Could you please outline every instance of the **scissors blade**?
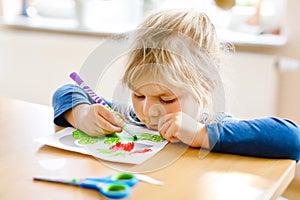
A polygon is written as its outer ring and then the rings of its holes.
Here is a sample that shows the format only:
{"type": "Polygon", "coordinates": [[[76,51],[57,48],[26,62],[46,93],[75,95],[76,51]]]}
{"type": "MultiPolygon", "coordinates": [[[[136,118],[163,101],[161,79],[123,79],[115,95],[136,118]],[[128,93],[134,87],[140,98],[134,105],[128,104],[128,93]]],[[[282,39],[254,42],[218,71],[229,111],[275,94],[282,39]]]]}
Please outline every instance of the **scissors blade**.
{"type": "Polygon", "coordinates": [[[69,179],[57,178],[41,177],[34,177],[34,180],[41,181],[51,182],[58,183],[66,184],[71,185],[75,185],[79,186],[83,179],[75,178],[69,179]]]}
{"type": "Polygon", "coordinates": [[[141,181],[143,181],[151,184],[158,185],[164,185],[164,182],[162,181],[157,180],[149,176],[140,174],[135,174],[136,177],[141,181]]]}

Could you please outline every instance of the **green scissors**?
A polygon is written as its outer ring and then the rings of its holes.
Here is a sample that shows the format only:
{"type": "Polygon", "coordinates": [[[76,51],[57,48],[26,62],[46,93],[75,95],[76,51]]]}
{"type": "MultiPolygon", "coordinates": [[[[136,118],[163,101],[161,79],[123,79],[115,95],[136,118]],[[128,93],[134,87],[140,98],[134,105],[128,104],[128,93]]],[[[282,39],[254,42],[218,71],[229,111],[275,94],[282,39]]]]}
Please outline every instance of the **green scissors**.
{"type": "Polygon", "coordinates": [[[79,186],[83,188],[93,189],[98,191],[103,195],[109,198],[117,199],[124,198],[130,195],[131,193],[131,187],[137,184],[138,183],[138,179],[135,175],[127,173],[118,173],[120,174],[115,174],[107,177],[99,178],[86,178],[82,179],[76,178],[70,179],[54,178],[38,177],[34,177],[34,180],[51,182],[67,184],[72,185],[79,186]]]}

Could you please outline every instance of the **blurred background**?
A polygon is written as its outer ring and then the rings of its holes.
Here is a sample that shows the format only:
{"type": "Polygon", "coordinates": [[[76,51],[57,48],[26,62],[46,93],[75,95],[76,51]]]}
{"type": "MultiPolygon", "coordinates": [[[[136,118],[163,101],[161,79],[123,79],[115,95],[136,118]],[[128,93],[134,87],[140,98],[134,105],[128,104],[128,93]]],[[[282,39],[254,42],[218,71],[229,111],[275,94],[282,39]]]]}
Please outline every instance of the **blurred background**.
{"type": "MultiPolygon", "coordinates": [[[[216,26],[220,39],[225,42],[232,42],[235,46],[236,52],[230,59],[227,66],[223,67],[226,93],[226,103],[228,111],[241,118],[249,118],[269,116],[276,116],[288,118],[300,125],[300,74],[299,70],[300,50],[299,44],[300,29],[296,20],[300,15],[298,11],[299,6],[297,0],[0,0],[0,70],[1,96],[15,98],[42,104],[50,105],[53,92],[61,85],[70,82],[67,75],[72,71],[79,70],[91,52],[113,34],[134,30],[138,23],[148,15],[159,10],[174,8],[192,8],[207,13],[216,26]]],[[[110,98],[112,94],[110,89],[109,91],[103,91],[103,96],[110,98]]],[[[103,51],[103,57],[110,52],[103,51]]]]}
{"type": "MultiPolygon", "coordinates": [[[[220,39],[224,42],[229,42],[235,44],[236,52],[228,60],[228,64],[222,68],[226,97],[227,110],[239,118],[255,118],[269,116],[275,116],[290,119],[300,125],[300,72],[299,68],[300,52],[300,28],[298,20],[300,16],[298,0],[22,0],[0,0],[0,97],[14,98],[39,104],[50,105],[53,92],[60,86],[72,82],[67,76],[73,71],[78,71],[95,48],[102,44],[114,34],[122,33],[132,30],[148,15],[159,10],[175,8],[192,8],[207,13],[216,26],[220,39]]],[[[298,163],[295,178],[283,196],[289,199],[300,199],[300,172],[298,163]]],[[[107,82],[101,84],[106,85],[118,81],[119,70],[117,63],[108,73],[107,82]]],[[[111,98],[113,89],[105,86],[106,90],[101,91],[101,95],[107,98],[111,98]]],[[[104,58],[112,53],[102,48],[100,55],[104,58]]]]}
{"type": "Polygon", "coordinates": [[[216,26],[220,39],[225,42],[230,42],[234,44],[237,51],[224,69],[227,98],[227,109],[234,114],[242,118],[248,118],[272,115],[289,118],[300,124],[300,111],[298,103],[300,99],[299,80],[299,62],[300,56],[299,45],[299,29],[296,21],[299,7],[296,0],[139,0],[22,0],[0,0],[1,25],[0,42],[1,85],[5,86],[0,93],[4,96],[19,98],[43,104],[51,104],[51,92],[68,80],[66,74],[70,71],[79,69],[92,50],[105,41],[107,37],[117,33],[122,33],[132,30],[148,15],[159,10],[175,8],[192,8],[207,13],[216,26]]]}

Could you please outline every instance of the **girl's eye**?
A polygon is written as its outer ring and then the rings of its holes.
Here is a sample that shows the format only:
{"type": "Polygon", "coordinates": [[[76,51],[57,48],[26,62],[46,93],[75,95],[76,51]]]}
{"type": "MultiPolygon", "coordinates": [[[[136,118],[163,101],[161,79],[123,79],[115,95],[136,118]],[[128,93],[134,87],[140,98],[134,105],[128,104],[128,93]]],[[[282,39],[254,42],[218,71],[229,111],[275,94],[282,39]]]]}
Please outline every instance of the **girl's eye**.
{"type": "Polygon", "coordinates": [[[134,97],[137,99],[144,99],[146,97],[143,95],[134,94],[134,97]]]}
{"type": "Polygon", "coordinates": [[[177,98],[165,100],[161,98],[160,97],[160,102],[164,104],[170,104],[175,102],[176,100],[177,102],[177,98]]]}

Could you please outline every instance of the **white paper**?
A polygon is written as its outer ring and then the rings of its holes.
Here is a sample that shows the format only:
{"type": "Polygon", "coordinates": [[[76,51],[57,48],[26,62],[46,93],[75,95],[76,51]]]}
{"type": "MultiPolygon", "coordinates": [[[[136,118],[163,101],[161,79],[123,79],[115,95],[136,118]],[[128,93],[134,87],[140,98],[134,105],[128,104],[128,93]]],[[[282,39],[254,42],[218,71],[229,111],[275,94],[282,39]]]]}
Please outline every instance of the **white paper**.
{"type": "Polygon", "coordinates": [[[76,139],[72,136],[73,131],[77,130],[76,129],[69,127],[66,128],[56,133],[35,139],[35,141],[46,145],[62,149],[80,153],[85,154],[89,154],[83,146],[77,143],[76,139]]]}
{"type": "Polygon", "coordinates": [[[168,142],[162,139],[156,131],[153,131],[143,128],[127,124],[127,129],[132,134],[137,136],[137,141],[134,141],[131,136],[123,132],[114,136],[92,137],[87,136],[87,135],[77,131],[76,129],[69,127],[62,130],[56,133],[43,137],[34,140],[40,143],[58,148],[76,152],[84,154],[88,154],[104,160],[109,161],[133,164],[139,164],[147,160],[161,150],[168,142]],[[73,134],[74,132],[79,133],[74,136],[79,138],[74,138],[73,134]]]}

